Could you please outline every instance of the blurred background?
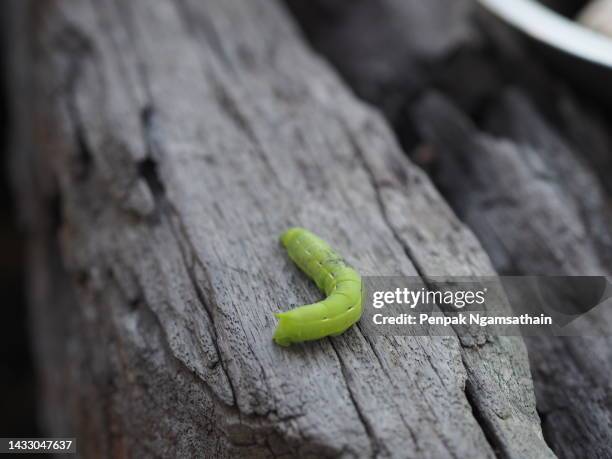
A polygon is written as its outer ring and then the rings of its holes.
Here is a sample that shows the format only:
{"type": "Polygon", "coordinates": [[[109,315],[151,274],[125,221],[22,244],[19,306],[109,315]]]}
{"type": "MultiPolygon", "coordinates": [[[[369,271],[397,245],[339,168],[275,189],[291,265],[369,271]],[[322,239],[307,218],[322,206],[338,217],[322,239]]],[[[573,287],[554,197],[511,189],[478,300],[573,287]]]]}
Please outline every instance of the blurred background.
{"type": "MultiPolygon", "coordinates": [[[[16,211],[10,190],[8,156],[8,144],[11,125],[7,109],[6,68],[7,64],[6,51],[10,44],[6,36],[6,27],[2,27],[0,54],[0,156],[0,295],[3,305],[3,316],[0,322],[0,408],[2,414],[0,418],[0,436],[37,436],[39,432],[36,415],[36,389],[28,330],[24,280],[24,259],[23,236],[20,232],[16,220],[16,211]]],[[[3,17],[1,22],[4,26],[8,18],[3,17]]]]}

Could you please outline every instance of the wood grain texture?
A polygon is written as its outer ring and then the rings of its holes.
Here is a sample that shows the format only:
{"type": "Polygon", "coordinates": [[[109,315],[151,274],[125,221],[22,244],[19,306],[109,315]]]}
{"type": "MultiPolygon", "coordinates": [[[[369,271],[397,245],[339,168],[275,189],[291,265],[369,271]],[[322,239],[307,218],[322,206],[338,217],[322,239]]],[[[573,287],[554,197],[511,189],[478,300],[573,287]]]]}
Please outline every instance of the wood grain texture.
{"type": "Polygon", "coordinates": [[[316,290],[287,258],[276,238],[292,224],[314,229],[364,274],[434,275],[491,274],[491,264],[472,234],[456,218],[423,173],[405,157],[379,114],[359,103],[320,59],[307,49],[285,11],[270,0],[97,1],[41,0],[31,3],[24,26],[32,38],[16,52],[14,178],[30,238],[32,302],[48,428],[54,433],[72,433],[79,437],[82,455],[265,457],[550,457],[542,438],[524,345],[518,338],[468,337],[366,338],[357,327],[340,337],[283,350],[273,344],[274,312],[316,300],[316,290]]]}
{"type": "MultiPolygon", "coordinates": [[[[359,96],[382,108],[413,157],[429,171],[443,194],[480,240],[500,273],[522,274],[610,275],[612,244],[610,200],[610,150],[612,130],[605,109],[582,99],[542,63],[540,57],[527,49],[519,37],[476,9],[475,2],[435,2],[442,11],[446,5],[453,17],[453,28],[442,28],[443,13],[437,11],[436,22],[414,2],[362,1],[355,6],[332,0],[309,2],[287,0],[316,49],[331,60],[359,96]],[[429,26],[422,37],[440,36],[447,41],[444,53],[410,46],[412,35],[423,23],[429,26]],[[365,62],[375,54],[388,59],[387,74],[372,75],[365,62]],[[421,77],[417,86],[403,76],[406,63],[412,63],[410,70],[421,77]],[[397,18],[406,18],[403,28],[383,27],[397,18]],[[356,27],[352,18],[374,16],[356,27]],[[368,37],[369,46],[350,38],[356,36],[368,37]],[[451,30],[471,31],[469,35],[453,34],[451,30]],[[366,89],[373,86],[381,89],[374,94],[366,89]],[[342,56],[337,50],[351,49],[342,56]],[[391,99],[396,109],[389,110],[391,99]]],[[[562,457],[607,457],[611,455],[610,422],[609,339],[531,339],[527,342],[533,371],[539,409],[548,443],[562,457]]],[[[609,317],[602,317],[602,322],[589,325],[597,335],[610,329],[609,317]]]]}
{"type": "MultiPolygon", "coordinates": [[[[490,132],[482,132],[440,95],[430,94],[417,104],[415,117],[425,137],[434,145],[438,168],[435,181],[447,192],[459,214],[476,232],[500,273],[546,275],[610,275],[612,208],[596,177],[540,116],[526,98],[517,89],[504,93],[485,121],[490,132]]],[[[612,341],[607,335],[612,327],[612,314],[603,309],[597,319],[583,323],[583,337],[526,337],[536,390],[538,406],[547,440],[562,457],[605,457],[610,455],[612,414],[609,401],[612,388],[609,381],[612,341]]]]}

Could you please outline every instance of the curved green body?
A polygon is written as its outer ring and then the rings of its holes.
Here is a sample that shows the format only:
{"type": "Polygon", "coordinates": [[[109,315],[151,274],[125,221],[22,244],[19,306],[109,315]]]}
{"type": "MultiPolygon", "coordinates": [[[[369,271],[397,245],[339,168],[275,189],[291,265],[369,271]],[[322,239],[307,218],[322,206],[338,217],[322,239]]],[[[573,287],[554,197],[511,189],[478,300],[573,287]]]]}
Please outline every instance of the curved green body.
{"type": "Polygon", "coordinates": [[[302,228],[290,228],[281,237],[281,242],[296,265],[309,276],[326,296],[325,300],[313,304],[302,306],[286,312],[275,314],[279,321],[273,338],[276,343],[282,346],[287,346],[293,343],[319,339],[328,336],[335,336],[341,334],[360,319],[362,312],[362,285],[360,275],[350,267],[345,262],[327,243],[312,233],[302,228]]]}

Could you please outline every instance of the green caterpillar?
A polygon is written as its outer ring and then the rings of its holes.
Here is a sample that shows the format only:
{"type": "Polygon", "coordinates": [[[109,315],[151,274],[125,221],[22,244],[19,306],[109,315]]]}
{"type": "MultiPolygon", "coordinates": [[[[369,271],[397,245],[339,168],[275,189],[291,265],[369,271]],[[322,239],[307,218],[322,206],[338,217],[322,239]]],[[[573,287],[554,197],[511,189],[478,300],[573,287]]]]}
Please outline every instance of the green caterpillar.
{"type": "Polygon", "coordinates": [[[325,300],[309,305],[301,306],[289,311],[275,314],[279,322],[273,337],[274,341],[281,346],[287,346],[293,343],[319,339],[328,336],[337,336],[345,331],[360,319],[362,312],[362,285],[360,275],[354,270],[324,241],[312,233],[302,228],[291,228],[284,233],[280,239],[289,256],[301,270],[307,274],[326,295],[325,300]]]}

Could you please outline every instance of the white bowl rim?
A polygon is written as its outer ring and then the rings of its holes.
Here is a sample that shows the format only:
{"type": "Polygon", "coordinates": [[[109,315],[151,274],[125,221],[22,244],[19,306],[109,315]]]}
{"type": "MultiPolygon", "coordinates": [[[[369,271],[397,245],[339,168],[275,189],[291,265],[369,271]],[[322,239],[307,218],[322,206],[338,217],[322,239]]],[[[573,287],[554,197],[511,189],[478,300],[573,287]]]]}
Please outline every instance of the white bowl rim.
{"type": "Polygon", "coordinates": [[[612,39],[565,17],[534,0],[477,0],[486,8],[507,22],[539,41],[565,52],[600,65],[612,68],[612,39]]]}

